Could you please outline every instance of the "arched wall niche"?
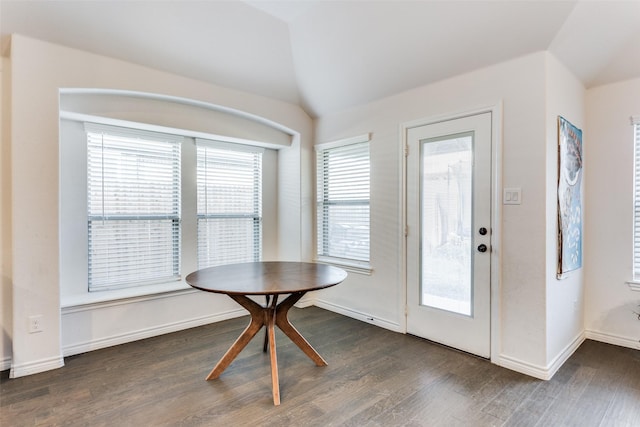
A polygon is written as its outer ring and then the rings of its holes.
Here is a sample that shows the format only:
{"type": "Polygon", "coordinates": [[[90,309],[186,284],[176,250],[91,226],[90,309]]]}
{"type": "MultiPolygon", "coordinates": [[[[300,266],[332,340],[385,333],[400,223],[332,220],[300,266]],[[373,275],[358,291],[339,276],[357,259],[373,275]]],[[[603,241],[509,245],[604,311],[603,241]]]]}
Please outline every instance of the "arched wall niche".
{"type": "Polygon", "coordinates": [[[253,145],[259,145],[274,149],[289,148],[299,133],[277,123],[253,114],[222,106],[195,100],[159,94],[108,89],[60,89],[60,105],[61,117],[81,119],[96,117],[118,121],[134,122],[152,126],[159,126],[170,129],[187,130],[192,133],[214,138],[218,136],[253,145]]]}

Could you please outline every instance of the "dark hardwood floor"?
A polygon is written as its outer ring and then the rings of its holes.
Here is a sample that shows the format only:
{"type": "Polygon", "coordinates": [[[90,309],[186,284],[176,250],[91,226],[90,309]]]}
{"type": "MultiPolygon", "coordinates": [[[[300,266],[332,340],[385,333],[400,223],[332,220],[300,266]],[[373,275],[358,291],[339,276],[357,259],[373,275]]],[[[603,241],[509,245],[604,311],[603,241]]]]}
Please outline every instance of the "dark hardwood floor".
{"type": "Polygon", "coordinates": [[[0,426],[246,426],[640,426],[640,351],[589,341],[585,342],[550,381],[541,381],[492,365],[487,361],[411,336],[395,333],[317,308],[291,310],[291,321],[330,364],[319,368],[280,332],[277,339],[282,405],[273,407],[268,354],[262,352],[262,339],[255,338],[218,380],[207,381],[203,379],[246,325],[248,317],[236,319],[66,358],[65,368],[11,380],[5,370],[0,379],[0,426]]]}

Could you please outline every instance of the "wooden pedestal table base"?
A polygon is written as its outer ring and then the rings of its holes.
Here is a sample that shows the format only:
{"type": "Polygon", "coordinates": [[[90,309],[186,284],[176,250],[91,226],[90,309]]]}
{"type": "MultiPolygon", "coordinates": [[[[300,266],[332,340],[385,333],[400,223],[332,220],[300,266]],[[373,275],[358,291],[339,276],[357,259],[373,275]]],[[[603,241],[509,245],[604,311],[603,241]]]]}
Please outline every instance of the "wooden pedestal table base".
{"type": "Polygon", "coordinates": [[[247,327],[216,365],[206,378],[208,380],[218,378],[263,326],[267,326],[264,350],[269,349],[271,366],[273,400],[275,405],[280,405],[279,379],[278,374],[275,334],[275,326],[279,327],[286,336],[294,343],[318,366],[326,366],[327,363],[289,321],[288,316],[289,309],[299,300],[303,297],[306,292],[291,293],[282,303],[277,304],[278,295],[274,295],[270,305],[267,299],[267,306],[264,307],[243,295],[228,295],[250,312],[251,320],[247,327]]]}
{"type": "Polygon", "coordinates": [[[308,292],[327,288],[341,283],[348,275],[345,271],[336,267],[322,264],[299,262],[287,262],[273,261],[233,264],[211,267],[193,272],[186,277],[186,282],[194,288],[209,292],[225,294],[249,311],[251,318],[250,323],[208,375],[207,380],[218,378],[264,325],[266,328],[264,351],[269,350],[271,367],[273,401],[275,405],[280,405],[280,396],[275,335],[275,325],[318,366],[327,366],[326,362],[293,326],[288,319],[288,313],[292,306],[308,292]],[[247,296],[266,296],[267,302],[264,307],[247,296]],[[290,295],[279,304],[278,295],[290,295]]]}

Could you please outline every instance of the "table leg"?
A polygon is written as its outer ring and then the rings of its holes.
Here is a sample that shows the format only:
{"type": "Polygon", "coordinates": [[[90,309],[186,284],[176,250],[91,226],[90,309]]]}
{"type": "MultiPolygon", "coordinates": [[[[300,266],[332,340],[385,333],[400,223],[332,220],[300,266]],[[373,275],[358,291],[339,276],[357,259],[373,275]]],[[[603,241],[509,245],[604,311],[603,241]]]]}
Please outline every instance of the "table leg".
{"type": "Polygon", "coordinates": [[[275,323],[289,338],[293,342],[318,366],[327,366],[327,363],[289,321],[288,316],[289,309],[305,295],[305,292],[296,292],[298,293],[293,293],[277,306],[275,323]]]}
{"type": "Polygon", "coordinates": [[[273,401],[275,406],[280,405],[279,377],[278,372],[276,347],[275,334],[275,322],[277,314],[277,295],[274,295],[271,305],[265,309],[265,312],[269,350],[270,354],[273,401]]]}
{"type": "Polygon", "coordinates": [[[250,312],[251,318],[250,324],[247,327],[225,354],[215,366],[206,378],[208,380],[218,378],[257,333],[265,323],[264,308],[247,297],[242,295],[228,295],[250,312]]]}
{"type": "Polygon", "coordinates": [[[272,385],[272,390],[274,405],[280,405],[280,397],[275,335],[275,326],[279,327],[288,338],[294,343],[318,366],[326,366],[327,363],[295,328],[288,319],[288,312],[294,304],[304,296],[305,292],[297,292],[290,295],[278,305],[276,294],[271,300],[267,298],[267,306],[264,307],[243,295],[228,295],[249,312],[251,316],[250,323],[234,343],[215,366],[206,378],[208,380],[218,378],[263,326],[266,326],[266,333],[264,350],[269,347],[271,367],[272,385]]]}
{"type": "MultiPolygon", "coordinates": [[[[268,347],[268,328],[265,332],[263,347],[263,352],[266,352],[268,347]]],[[[266,307],[268,307],[270,303],[270,295],[266,295],[266,307]]]]}

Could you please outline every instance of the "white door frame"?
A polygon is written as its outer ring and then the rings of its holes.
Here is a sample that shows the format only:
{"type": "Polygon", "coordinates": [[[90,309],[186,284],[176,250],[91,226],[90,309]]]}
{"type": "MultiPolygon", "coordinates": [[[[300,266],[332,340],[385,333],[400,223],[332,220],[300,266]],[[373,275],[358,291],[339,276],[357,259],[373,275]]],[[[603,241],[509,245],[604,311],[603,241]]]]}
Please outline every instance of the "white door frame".
{"type": "Polygon", "coordinates": [[[490,316],[491,322],[490,337],[491,361],[496,364],[500,357],[501,339],[501,316],[501,296],[500,292],[501,286],[502,258],[501,254],[502,212],[502,100],[493,105],[467,110],[460,112],[428,117],[403,123],[400,124],[401,162],[402,160],[401,175],[402,221],[402,231],[403,239],[401,259],[401,277],[402,306],[400,312],[404,313],[403,324],[403,332],[407,334],[407,232],[408,228],[407,217],[407,163],[408,129],[489,112],[492,118],[491,143],[492,157],[491,184],[491,223],[492,239],[490,294],[491,301],[490,316]]]}

